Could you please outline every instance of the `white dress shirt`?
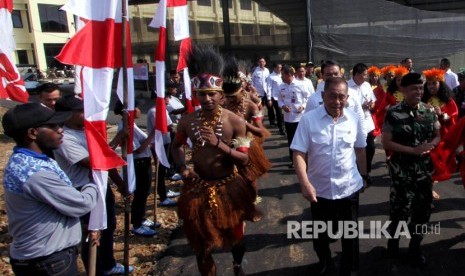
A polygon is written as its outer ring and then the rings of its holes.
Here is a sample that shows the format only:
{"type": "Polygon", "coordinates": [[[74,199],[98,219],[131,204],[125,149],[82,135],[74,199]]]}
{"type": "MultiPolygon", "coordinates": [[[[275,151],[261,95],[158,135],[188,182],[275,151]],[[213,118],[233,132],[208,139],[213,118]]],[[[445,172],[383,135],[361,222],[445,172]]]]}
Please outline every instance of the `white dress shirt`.
{"type": "Polygon", "coordinates": [[[459,85],[458,78],[457,74],[456,74],[449,69],[448,69],[445,74],[445,82],[451,90],[453,89],[459,85]]]}
{"type": "Polygon", "coordinates": [[[307,153],[307,176],[310,182],[316,188],[316,196],[328,199],[341,199],[349,196],[361,189],[363,185],[363,181],[358,171],[356,161],[356,157],[354,148],[366,148],[366,140],[363,130],[363,125],[358,116],[351,110],[344,108],[342,116],[335,122],[331,116],[327,113],[323,105],[305,114],[299,123],[298,127],[290,148],[303,153],[307,153]]]}
{"type": "Polygon", "coordinates": [[[277,74],[277,73],[273,71],[269,76],[267,80],[267,100],[271,100],[271,98],[272,98],[277,101],[278,100],[279,86],[283,81],[282,82],[281,74],[277,74]]]}
{"type": "Polygon", "coordinates": [[[283,82],[279,87],[278,100],[278,105],[281,109],[283,106],[287,106],[290,108],[290,112],[283,112],[284,122],[292,123],[293,122],[299,122],[304,112],[309,95],[307,89],[305,89],[301,82],[298,81],[294,78],[292,82],[289,84],[283,82]],[[299,110],[300,106],[304,108],[300,112],[299,110]]]}
{"type": "MultiPolygon", "coordinates": [[[[363,82],[360,86],[356,84],[354,80],[352,78],[348,83],[348,87],[356,91],[356,93],[358,97],[361,104],[363,106],[364,103],[372,101],[373,103],[376,102],[376,97],[374,94],[370,84],[367,81],[363,82]]],[[[376,128],[370,111],[369,109],[364,110],[363,107],[362,108],[363,112],[364,116],[363,115],[364,130],[365,134],[367,134],[376,128]]]]}
{"type": "Polygon", "coordinates": [[[256,89],[260,97],[262,97],[266,95],[267,85],[266,81],[268,77],[270,74],[268,69],[264,68],[256,67],[252,75],[252,84],[256,89]]]}

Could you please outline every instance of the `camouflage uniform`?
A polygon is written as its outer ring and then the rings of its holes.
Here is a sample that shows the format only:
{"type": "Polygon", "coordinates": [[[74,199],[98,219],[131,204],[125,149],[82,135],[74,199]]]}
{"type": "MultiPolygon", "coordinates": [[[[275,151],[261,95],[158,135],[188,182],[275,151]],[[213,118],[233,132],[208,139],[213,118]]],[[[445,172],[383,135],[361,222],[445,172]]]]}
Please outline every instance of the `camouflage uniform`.
{"type": "MultiPolygon", "coordinates": [[[[429,155],[422,156],[418,156],[394,152],[389,158],[387,163],[392,181],[390,195],[390,218],[391,222],[390,234],[393,235],[397,228],[399,221],[406,221],[410,218],[409,228],[412,238],[410,245],[410,250],[419,251],[419,246],[423,236],[420,234],[414,234],[416,225],[421,225],[426,224],[429,220],[431,212],[432,194],[432,174],[434,168],[431,159],[429,155]]],[[[405,102],[401,102],[388,110],[385,117],[385,122],[383,128],[383,132],[390,132],[392,135],[392,141],[405,146],[415,147],[426,141],[430,141],[435,137],[435,133],[440,127],[437,116],[432,106],[420,102],[417,110],[415,110],[408,106],[405,102]]],[[[398,240],[395,240],[393,245],[398,247],[398,240]]]]}

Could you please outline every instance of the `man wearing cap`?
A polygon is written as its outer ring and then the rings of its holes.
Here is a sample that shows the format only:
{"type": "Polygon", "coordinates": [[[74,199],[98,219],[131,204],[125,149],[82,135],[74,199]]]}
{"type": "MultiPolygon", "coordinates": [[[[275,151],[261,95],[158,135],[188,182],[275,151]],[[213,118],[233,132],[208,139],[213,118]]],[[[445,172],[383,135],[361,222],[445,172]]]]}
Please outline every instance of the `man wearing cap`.
{"type": "Polygon", "coordinates": [[[401,80],[401,88],[404,98],[402,102],[392,107],[387,111],[383,127],[382,143],[385,150],[393,152],[387,164],[392,181],[390,196],[390,219],[391,223],[389,231],[392,238],[388,242],[388,252],[390,256],[397,256],[399,248],[399,238],[394,236],[400,221],[408,221],[410,216],[409,230],[411,237],[409,248],[409,259],[413,265],[423,269],[427,261],[421,253],[420,246],[423,235],[416,230],[428,223],[431,214],[432,192],[432,177],[433,167],[429,153],[440,142],[440,125],[433,107],[422,102],[423,88],[423,81],[419,73],[408,73],[401,80]]]}
{"type": "MultiPolygon", "coordinates": [[[[58,149],[54,151],[55,158],[60,166],[68,175],[73,185],[77,190],[81,190],[84,184],[88,182],[91,168],[86,137],[84,130],[84,114],[83,101],[79,98],[71,95],[63,97],[57,101],[55,107],[56,111],[68,111],[72,112],[72,117],[65,122],[63,134],[63,143],[58,149]]],[[[107,229],[101,231],[100,245],[97,251],[97,260],[96,271],[97,275],[106,274],[124,274],[124,266],[116,262],[113,253],[113,235],[116,227],[115,199],[111,188],[108,186],[105,200],[107,215],[107,229]]],[[[116,169],[109,170],[109,175],[112,180],[118,187],[120,191],[125,191],[123,182],[116,169]]],[[[88,262],[88,242],[86,242],[86,235],[83,236],[81,255],[83,262],[87,270],[88,262]]],[[[80,218],[83,224],[83,229],[86,230],[89,219],[89,213],[80,218]]],[[[130,273],[133,269],[131,266],[130,273]]]]}
{"type": "Polygon", "coordinates": [[[9,110],[3,117],[2,124],[6,135],[14,139],[16,144],[5,171],[3,179],[4,194],[9,224],[9,233],[13,238],[10,248],[10,261],[15,275],[48,275],[61,273],[63,275],[77,275],[77,246],[81,240],[81,229],[79,217],[89,212],[96,204],[98,196],[96,185],[87,181],[79,192],[74,189],[70,180],[54,160],[46,156],[44,152],[58,148],[62,142],[63,132],[61,124],[71,116],[70,112],[56,112],[38,103],[26,103],[9,110]]]}

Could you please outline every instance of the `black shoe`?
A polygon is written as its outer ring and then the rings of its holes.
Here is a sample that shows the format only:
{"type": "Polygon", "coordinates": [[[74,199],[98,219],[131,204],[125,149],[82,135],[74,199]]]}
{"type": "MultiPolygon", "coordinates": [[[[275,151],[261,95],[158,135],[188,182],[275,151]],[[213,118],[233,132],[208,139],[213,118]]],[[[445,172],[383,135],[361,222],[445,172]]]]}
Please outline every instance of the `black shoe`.
{"type": "Polygon", "coordinates": [[[289,166],[288,164],[288,168],[293,169],[294,167],[293,163],[292,162],[289,166]]]}
{"type": "Polygon", "coordinates": [[[281,129],[280,131],[279,129],[279,134],[284,136],[287,135],[285,131],[281,129]]]}
{"type": "Polygon", "coordinates": [[[421,255],[411,256],[409,256],[409,261],[411,265],[415,268],[417,268],[421,271],[423,271],[427,265],[427,258],[423,255],[419,254],[421,255]]]}
{"type": "Polygon", "coordinates": [[[332,264],[332,260],[330,259],[326,260],[320,260],[316,266],[316,273],[319,275],[325,275],[328,271],[330,268],[332,264]]]}
{"type": "Polygon", "coordinates": [[[373,184],[371,176],[367,173],[367,176],[365,182],[366,180],[367,188],[371,186],[372,186],[372,182],[373,184]]]}
{"type": "Polygon", "coordinates": [[[387,257],[390,258],[395,258],[398,256],[399,252],[399,240],[397,239],[390,239],[388,240],[387,253],[387,257]]]}

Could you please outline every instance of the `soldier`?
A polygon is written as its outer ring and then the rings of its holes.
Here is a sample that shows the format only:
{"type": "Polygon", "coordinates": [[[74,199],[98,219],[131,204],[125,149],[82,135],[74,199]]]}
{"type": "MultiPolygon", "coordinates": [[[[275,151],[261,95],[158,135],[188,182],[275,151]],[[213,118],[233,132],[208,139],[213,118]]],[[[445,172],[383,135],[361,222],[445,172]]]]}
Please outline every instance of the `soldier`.
{"type": "Polygon", "coordinates": [[[433,107],[420,101],[423,94],[423,81],[419,73],[408,73],[402,79],[400,85],[404,98],[402,102],[390,108],[387,113],[383,127],[383,136],[382,141],[385,150],[390,151],[392,154],[388,162],[389,171],[392,180],[390,198],[390,219],[391,223],[389,231],[392,238],[388,242],[388,255],[393,256],[397,255],[399,247],[399,238],[394,236],[400,221],[406,221],[410,218],[409,231],[412,238],[409,245],[409,259],[413,265],[422,269],[426,264],[426,260],[420,249],[420,245],[423,235],[415,230],[428,222],[431,214],[432,192],[432,177],[433,167],[429,153],[440,142],[440,125],[433,107]]]}

